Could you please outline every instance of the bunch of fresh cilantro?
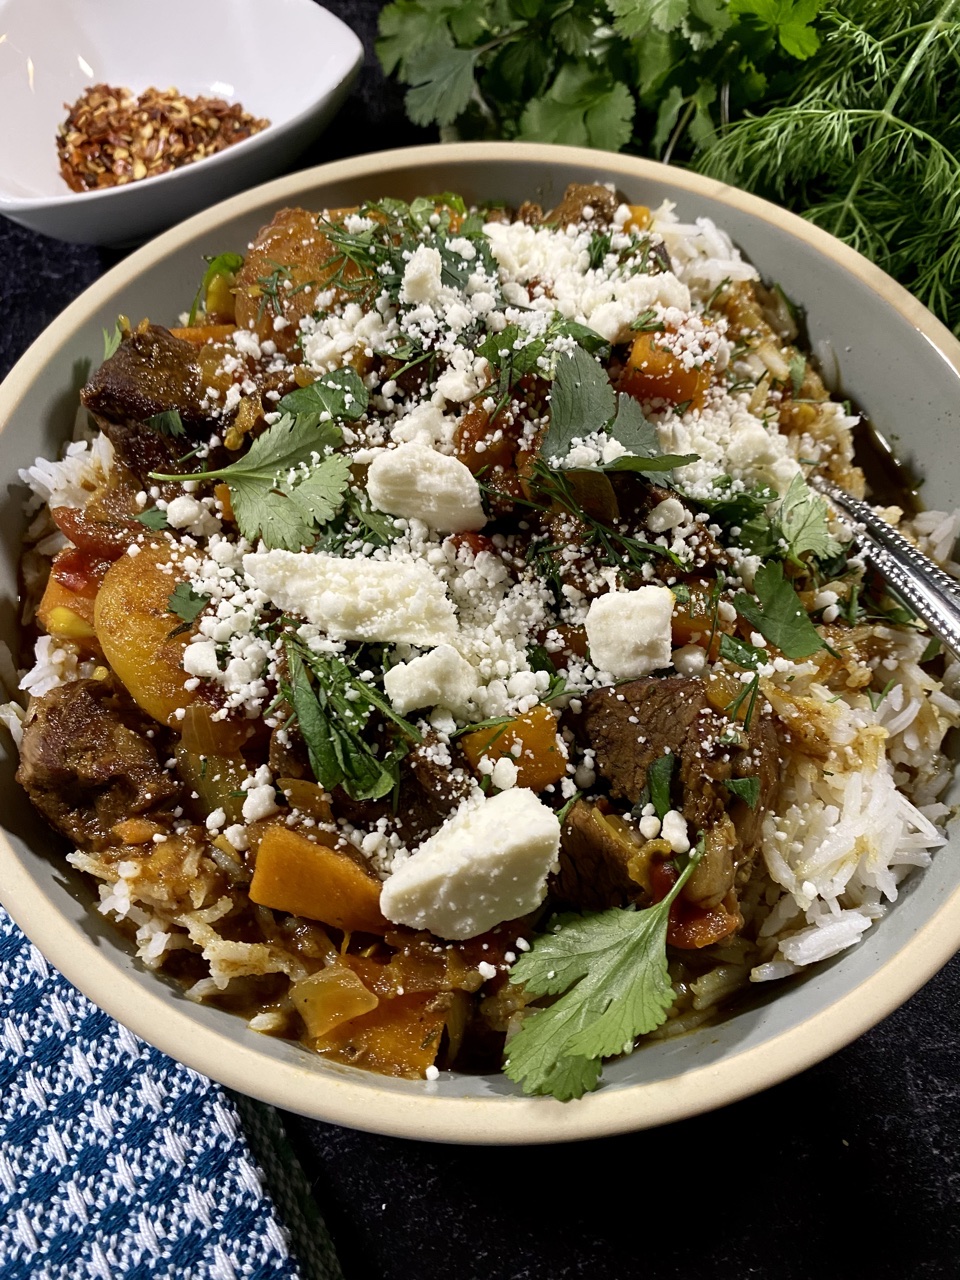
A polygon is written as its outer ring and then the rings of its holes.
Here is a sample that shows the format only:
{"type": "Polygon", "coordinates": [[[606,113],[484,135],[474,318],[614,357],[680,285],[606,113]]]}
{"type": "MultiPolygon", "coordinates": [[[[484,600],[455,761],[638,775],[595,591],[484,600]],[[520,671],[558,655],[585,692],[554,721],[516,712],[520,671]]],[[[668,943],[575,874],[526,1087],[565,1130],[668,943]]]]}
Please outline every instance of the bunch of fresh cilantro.
{"type": "Polygon", "coordinates": [[[439,125],[444,136],[520,139],[590,146],[690,164],[703,172],[786,204],[860,250],[913,291],[955,331],[960,332],[960,239],[954,233],[960,219],[960,78],[956,75],[960,32],[960,0],[470,0],[394,0],[382,11],[378,52],[384,68],[409,86],[405,105],[412,122],[439,125]]]}

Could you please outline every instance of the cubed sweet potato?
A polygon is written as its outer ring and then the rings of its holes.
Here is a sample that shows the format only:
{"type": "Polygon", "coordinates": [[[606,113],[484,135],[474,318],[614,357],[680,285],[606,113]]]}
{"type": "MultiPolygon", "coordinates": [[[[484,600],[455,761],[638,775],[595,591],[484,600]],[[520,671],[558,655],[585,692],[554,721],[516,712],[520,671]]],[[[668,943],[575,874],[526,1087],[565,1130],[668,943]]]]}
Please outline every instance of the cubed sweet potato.
{"type": "Polygon", "coordinates": [[[523,715],[501,725],[473,731],[463,736],[459,742],[473,769],[477,769],[483,756],[493,760],[506,756],[513,760],[518,770],[516,785],[538,791],[560,780],[566,773],[567,751],[557,732],[557,722],[550,708],[541,703],[523,715]]]}
{"type": "Polygon", "coordinates": [[[285,826],[271,825],[262,836],[257,852],[256,865],[249,892],[250,899],[261,905],[313,919],[348,932],[382,933],[389,927],[379,908],[381,883],[349,855],[321,843],[285,826]]]}

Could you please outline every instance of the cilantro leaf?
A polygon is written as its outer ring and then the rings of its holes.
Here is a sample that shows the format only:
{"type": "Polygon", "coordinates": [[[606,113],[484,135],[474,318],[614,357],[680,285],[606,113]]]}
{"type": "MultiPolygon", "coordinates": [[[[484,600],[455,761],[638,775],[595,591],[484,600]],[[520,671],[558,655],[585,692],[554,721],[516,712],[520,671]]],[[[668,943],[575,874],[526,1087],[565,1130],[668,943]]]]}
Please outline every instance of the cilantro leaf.
{"type": "Polygon", "coordinates": [[[738,612],[768,641],[779,648],[786,657],[795,660],[809,656],[825,645],[803,607],[791,583],[784,578],[782,566],[777,562],[771,562],[757,569],[753,588],[756,599],[745,593],[738,593],[733,602],[738,612]]]}
{"type": "Polygon", "coordinates": [[[551,29],[552,34],[560,48],[572,57],[587,56],[591,51],[600,22],[597,15],[590,13],[582,13],[574,8],[560,15],[554,22],[551,29]]]}
{"type": "Polygon", "coordinates": [[[385,6],[380,15],[379,24],[379,36],[375,45],[376,52],[387,75],[399,69],[405,79],[409,63],[415,60],[425,47],[445,47],[453,43],[443,13],[427,10],[414,0],[398,0],[398,2],[385,6]]]}
{"type": "Polygon", "coordinates": [[[768,655],[761,649],[726,633],[722,633],[720,638],[719,653],[720,657],[742,668],[755,671],[760,665],[768,660],[768,655]]]}
{"type": "Polygon", "coordinates": [[[145,425],[159,434],[170,437],[183,437],[186,433],[179,411],[175,408],[155,414],[143,421],[145,425]]]}
{"type": "Polygon", "coordinates": [[[189,583],[180,581],[168,598],[168,611],[180,617],[182,621],[188,625],[192,624],[209,602],[211,597],[205,594],[197,593],[189,583]]]}
{"type": "Polygon", "coordinates": [[[690,0],[608,0],[609,7],[615,18],[615,29],[624,36],[631,39],[646,35],[652,26],[662,32],[667,33],[680,28],[690,9],[690,0]]]}
{"type": "Polygon", "coordinates": [[[618,398],[617,416],[609,428],[609,434],[628,450],[628,456],[623,456],[604,466],[603,470],[620,471],[626,470],[637,471],[648,476],[697,461],[699,456],[694,454],[682,455],[662,454],[660,450],[659,437],[655,426],[646,419],[637,401],[630,396],[621,393],[618,398]]]}
{"type": "Polygon", "coordinates": [[[600,1059],[629,1051],[635,1038],[660,1026],[675,998],[667,967],[666,940],[670,907],[704,852],[701,839],[669,894],[655,905],[640,911],[615,908],[596,914],[560,916],[511,969],[510,983],[522,983],[529,995],[559,997],[550,1007],[528,1011],[519,1031],[509,1042],[504,1070],[528,1094],[548,1093],[563,1101],[581,1096],[599,1083],[600,1059]]]}
{"type": "Polygon", "coordinates": [[[654,806],[656,816],[662,820],[671,807],[670,792],[670,786],[676,762],[675,756],[671,753],[666,753],[659,757],[650,765],[647,775],[647,784],[650,794],[650,801],[654,806]]]}
{"type": "Polygon", "coordinates": [[[519,121],[519,136],[533,140],[593,146],[616,151],[630,141],[635,110],[635,100],[627,85],[585,60],[563,63],[546,93],[528,103],[519,121]]]}
{"type": "Polygon", "coordinates": [[[780,533],[787,544],[787,557],[795,564],[802,564],[801,557],[808,552],[819,558],[829,558],[838,555],[842,546],[828,533],[828,508],[825,499],[810,488],[798,473],[791,482],[775,514],[780,533]]]}
{"type": "Polygon", "coordinates": [[[354,370],[344,369],[323,375],[317,381],[284,397],[280,404],[284,415],[253,442],[246,454],[229,465],[187,476],[153,473],[151,478],[172,481],[189,479],[222,480],[228,485],[234,515],[242,535],[251,542],[260,538],[269,549],[298,550],[313,541],[320,526],[330,520],[343,503],[349,486],[349,466],[345,458],[335,454],[321,455],[342,443],[342,433],[332,417],[357,419],[366,409],[368,393],[354,370]]]}
{"type": "Polygon", "coordinates": [[[734,16],[746,16],[754,19],[758,25],[765,26],[773,32],[783,49],[794,58],[805,60],[815,54],[820,44],[819,36],[812,24],[823,6],[824,0],[729,0],[730,13],[734,16]]]}
{"type": "Polygon", "coordinates": [[[348,473],[330,457],[320,459],[319,450],[340,440],[339,428],[329,423],[321,430],[314,425],[312,417],[292,418],[287,414],[254,441],[246,454],[226,467],[185,476],[173,476],[153,472],[152,478],[164,480],[204,479],[225,481],[229,487],[232,507],[240,531],[250,542],[262,537],[266,547],[298,550],[313,537],[316,522],[310,512],[313,499],[308,492],[302,503],[293,498],[297,488],[315,471],[324,471],[324,477],[318,484],[318,496],[332,504],[334,481],[341,481],[340,497],[348,485],[348,473]]]}
{"type": "Polygon", "coordinates": [[[724,787],[735,797],[744,801],[754,811],[759,800],[760,788],[760,777],[752,776],[743,778],[730,778],[723,783],[724,787]]]}
{"type": "Polygon", "coordinates": [[[284,396],[279,402],[278,407],[281,412],[297,416],[313,417],[319,423],[334,419],[357,420],[365,414],[368,404],[368,392],[360,376],[352,368],[344,368],[323,375],[311,384],[298,388],[284,396]]]}
{"type": "Polygon", "coordinates": [[[306,521],[318,525],[327,523],[338,510],[350,478],[350,462],[343,454],[332,454],[326,458],[299,483],[285,484],[282,488],[306,521]]]}
{"type": "Polygon", "coordinates": [[[169,527],[166,513],[157,507],[151,507],[135,517],[137,521],[153,531],[159,531],[169,527]]]}
{"type": "Polygon", "coordinates": [[[474,73],[480,50],[455,48],[435,43],[420,50],[407,60],[407,77],[413,87],[408,90],[405,99],[407,113],[413,123],[423,126],[431,124],[450,125],[466,108],[474,91],[474,73]]]}
{"type": "Polygon", "coordinates": [[[592,356],[579,347],[573,353],[558,360],[551,398],[550,422],[541,447],[541,456],[547,459],[564,459],[569,452],[573,440],[603,429],[614,417],[617,409],[616,395],[604,370],[592,356]]]}
{"type": "Polygon", "coordinates": [[[581,347],[573,353],[559,358],[556,365],[551,401],[550,423],[541,446],[541,456],[549,462],[556,458],[562,465],[574,441],[605,430],[629,452],[597,469],[615,471],[638,471],[644,474],[661,473],[697,460],[697,455],[661,455],[656,427],[646,420],[638,403],[628,395],[615,393],[603,368],[581,347]]]}

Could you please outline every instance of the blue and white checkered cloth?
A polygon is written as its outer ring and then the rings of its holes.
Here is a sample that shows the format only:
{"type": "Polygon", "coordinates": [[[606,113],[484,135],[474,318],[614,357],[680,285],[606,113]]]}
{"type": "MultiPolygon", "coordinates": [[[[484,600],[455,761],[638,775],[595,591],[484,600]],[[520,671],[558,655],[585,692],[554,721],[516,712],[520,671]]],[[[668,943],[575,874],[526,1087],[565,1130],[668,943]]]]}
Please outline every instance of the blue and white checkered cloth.
{"type": "Polygon", "coordinates": [[[0,908],[0,1277],[10,1280],[342,1280],[340,1269],[300,1168],[286,1145],[279,1117],[271,1109],[234,1097],[215,1083],[154,1050],[87,1000],[50,966],[0,908]],[[264,1166],[274,1175],[269,1191],[264,1166]]]}

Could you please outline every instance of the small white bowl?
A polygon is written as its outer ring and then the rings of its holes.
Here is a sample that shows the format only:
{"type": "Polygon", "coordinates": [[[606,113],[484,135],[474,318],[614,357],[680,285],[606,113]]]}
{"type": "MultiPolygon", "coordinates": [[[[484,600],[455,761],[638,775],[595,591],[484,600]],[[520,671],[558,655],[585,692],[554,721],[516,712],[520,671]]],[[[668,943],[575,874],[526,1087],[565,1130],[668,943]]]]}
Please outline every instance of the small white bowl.
{"type": "Polygon", "coordinates": [[[362,44],[346,25],[311,0],[166,0],[160,8],[146,0],[43,0],[0,0],[0,213],[37,232],[71,242],[117,244],[142,239],[223,198],[276,174],[320,132],[343,100],[363,58],[362,44]],[[55,137],[70,104],[95,82],[140,92],[151,86],[239,102],[250,114],[272,122],[261,132],[210,157],[156,177],[87,193],[71,192],[60,172],[55,137]]]}

